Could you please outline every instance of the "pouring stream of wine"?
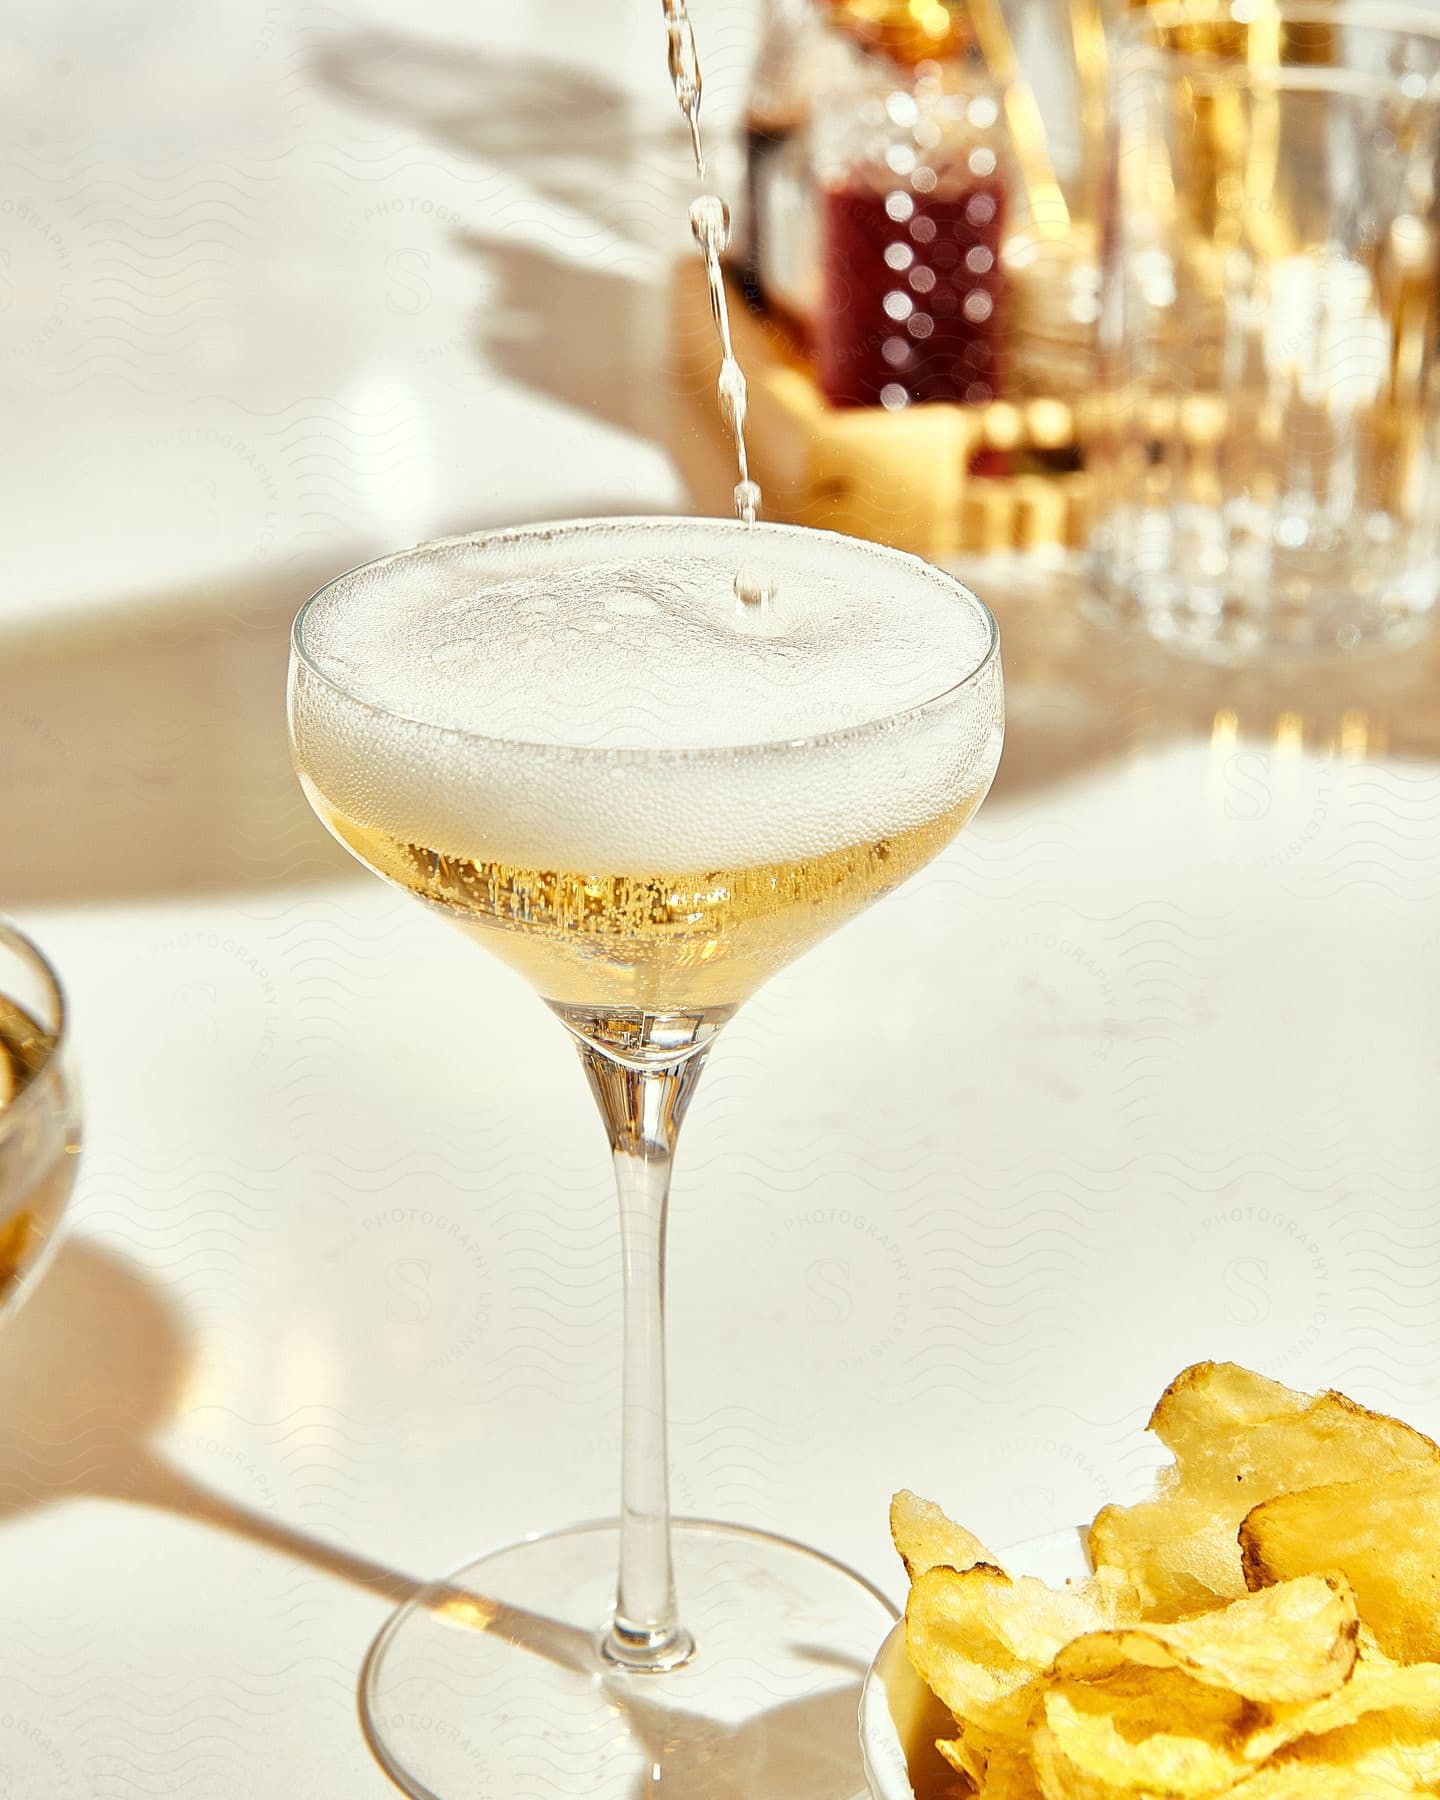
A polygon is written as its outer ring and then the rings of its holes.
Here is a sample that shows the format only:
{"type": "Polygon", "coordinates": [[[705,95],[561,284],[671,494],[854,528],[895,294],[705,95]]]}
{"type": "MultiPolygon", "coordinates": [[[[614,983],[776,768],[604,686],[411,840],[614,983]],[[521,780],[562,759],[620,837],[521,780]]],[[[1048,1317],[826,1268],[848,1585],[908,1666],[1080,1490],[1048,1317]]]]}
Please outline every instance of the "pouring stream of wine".
{"type": "MultiPolygon", "coordinates": [[[[721,258],[729,238],[730,212],[721,196],[705,192],[691,204],[689,216],[692,231],[705,263],[712,310],[722,358],[716,387],[721,416],[734,439],[739,477],[733,494],[737,516],[749,526],[754,526],[762,499],[760,487],[750,476],[745,431],[748,398],[746,379],[733,350],[727,296],[721,258]]],[[[662,0],[668,39],[668,63],[676,98],[691,135],[697,177],[705,179],[706,165],[700,119],[702,76],[686,0],[662,0]]],[[[773,579],[749,566],[736,574],[735,593],[742,606],[764,605],[774,594],[773,579]]]]}

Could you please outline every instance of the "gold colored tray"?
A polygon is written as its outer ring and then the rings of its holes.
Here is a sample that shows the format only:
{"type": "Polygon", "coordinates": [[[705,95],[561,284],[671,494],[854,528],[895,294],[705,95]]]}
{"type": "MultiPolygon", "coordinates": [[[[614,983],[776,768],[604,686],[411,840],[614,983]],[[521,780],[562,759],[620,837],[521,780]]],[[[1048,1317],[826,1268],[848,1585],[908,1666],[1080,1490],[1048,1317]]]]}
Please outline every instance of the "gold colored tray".
{"type": "MultiPolygon", "coordinates": [[[[752,472],[763,488],[767,516],[879,540],[936,560],[963,554],[1078,547],[1083,540],[1090,490],[1084,471],[1039,472],[1025,466],[1041,458],[1069,458],[1075,450],[1076,419],[1069,403],[1041,396],[971,408],[932,404],[898,412],[830,406],[786,328],[754,313],[731,283],[732,340],[749,383],[748,443],[752,472]],[[970,473],[975,457],[987,449],[1006,453],[1024,472],[995,476],[970,473]]],[[[717,438],[723,431],[713,394],[719,359],[703,269],[691,263],[676,265],[672,310],[675,371],[717,438]]]]}

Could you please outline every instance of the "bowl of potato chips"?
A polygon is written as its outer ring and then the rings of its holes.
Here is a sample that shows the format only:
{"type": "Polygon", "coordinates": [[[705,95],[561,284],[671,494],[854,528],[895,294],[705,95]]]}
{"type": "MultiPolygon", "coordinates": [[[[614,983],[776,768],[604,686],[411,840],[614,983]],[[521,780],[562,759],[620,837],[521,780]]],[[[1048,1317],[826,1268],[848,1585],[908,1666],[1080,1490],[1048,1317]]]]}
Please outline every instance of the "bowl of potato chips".
{"type": "Polygon", "coordinates": [[[998,1557],[932,1503],[902,1491],[892,1502],[891,1529],[911,1582],[905,1617],[882,1648],[863,1689],[860,1724],[866,1774],[878,1800],[1146,1800],[1384,1800],[1440,1793],[1440,1447],[1412,1427],[1332,1393],[1306,1396],[1232,1364],[1202,1364],[1180,1374],[1158,1402],[1148,1426],[1173,1455],[1152,1498],[1130,1507],[1106,1506],[1089,1527],[998,1557]]]}
{"type": "MultiPolygon", "coordinates": [[[[952,1715],[915,1672],[906,1649],[906,1622],[902,1619],[887,1637],[863,1685],[860,1707],[860,1736],[867,1777],[876,1800],[913,1800],[950,1795],[956,1784],[955,1773],[937,1748],[937,1741],[954,1735],[952,1715]]],[[[1089,1572],[1084,1529],[1070,1528],[1004,1552],[1006,1566],[1056,1587],[1083,1580],[1089,1572]]],[[[891,1508],[892,1534],[909,1568],[922,1568],[926,1555],[916,1538],[931,1525],[954,1534],[962,1530],[931,1503],[906,1492],[895,1495],[891,1508]]],[[[952,1543],[933,1543],[931,1553],[955,1554],[952,1543]]]]}

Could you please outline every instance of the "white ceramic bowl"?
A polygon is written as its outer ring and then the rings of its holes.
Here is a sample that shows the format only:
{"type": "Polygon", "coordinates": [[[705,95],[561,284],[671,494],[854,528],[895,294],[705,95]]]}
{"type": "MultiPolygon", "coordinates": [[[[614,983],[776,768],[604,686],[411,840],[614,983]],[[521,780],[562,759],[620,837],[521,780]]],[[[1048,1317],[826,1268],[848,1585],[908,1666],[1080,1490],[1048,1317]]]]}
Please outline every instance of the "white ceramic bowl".
{"type": "MultiPolygon", "coordinates": [[[[906,1655],[903,1620],[888,1634],[866,1677],[860,1701],[859,1726],[866,1775],[874,1800],[925,1800],[951,1772],[932,1746],[936,1737],[954,1734],[950,1716],[914,1673],[906,1655]]],[[[1069,1529],[1001,1553],[1000,1559],[1010,1573],[1036,1575],[1054,1585],[1084,1578],[1089,1571],[1082,1530],[1069,1529]]]]}

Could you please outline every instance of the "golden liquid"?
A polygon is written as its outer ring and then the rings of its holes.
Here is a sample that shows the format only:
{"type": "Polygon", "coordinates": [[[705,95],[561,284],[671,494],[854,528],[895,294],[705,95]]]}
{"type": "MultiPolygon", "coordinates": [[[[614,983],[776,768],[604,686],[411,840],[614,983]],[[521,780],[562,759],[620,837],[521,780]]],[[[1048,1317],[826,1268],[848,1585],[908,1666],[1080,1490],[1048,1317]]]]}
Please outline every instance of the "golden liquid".
{"type": "Polygon", "coordinates": [[[1170,19],[1167,0],[1131,0],[1131,12],[1160,8],[1154,39],[1156,46],[1188,62],[1176,66],[1172,104],[1189,129],[1175,160],[1176,201],[1191,217],[1203,263],[1210,246],[1221,252],[1243,245],[1265,260],[1290,254],[1296,249],[1293,221],[1306,218],[1307,196],[1324,192],[1313,171],[1325,161],[1324,116],[1318,107],[1282,113],[1283,101],[1267,80],[1255,80],[1257,70],[1331,66],[1335,61],[1334,27],[1322,22],[1282,20],[1270,0],[1260,0],[1253,17],[1240,23],[1231,17],[1170,19]],[[1234,66],[1233,82],[1221,77],[1225,64],[1234,66]],[[1209,72],[1197,80],[1198,71],[1208,64],[1209,72]]]}
{"type": "Polygon", "coordinates": [[[544,870],[444,854],[363,825],[334,809],[306,782],[313,806],[339,840],[370,868],[438,909],[514,967],[548,1000],[565,1007],[686,1014],[726,1012],[777,970],[930,861],[965,824],[980,802],[979,793],[919,827],[810,859],[729,869],[624,873],[544,870]]]}
{"type": "Polygon", "coordinates": [[[52,1236],[73,1183],[77,1160],[67,1115],[63,1077],[50,1061],[55,1038],[14,1002],[0,994],[0,1302],[8,1297],[35,1263],[52,1236]],[[40,1096],[34,1126],[26,1125],[27,1141],[6,1140],[6,1112],[33,1084],[48,1083],[52,1093],[40,1096]]]}
{"type": "Polygon", "coordinates": [[[0,1111],[28,1087],[45,1065],[54,1048],[54,1037],[13,1001],[0,994],[0,1111]]]}

